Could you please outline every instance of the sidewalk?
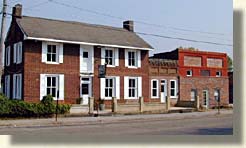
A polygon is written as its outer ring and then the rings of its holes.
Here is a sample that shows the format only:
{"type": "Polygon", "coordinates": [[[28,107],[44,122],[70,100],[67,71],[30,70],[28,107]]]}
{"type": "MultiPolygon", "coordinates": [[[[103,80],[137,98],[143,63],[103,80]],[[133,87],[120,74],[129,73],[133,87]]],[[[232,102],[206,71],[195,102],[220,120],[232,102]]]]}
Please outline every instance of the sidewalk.
{"type": "Polygon", "coordinates": [[[221,112],[218,116],[217,111],[218,110],[209,110],[211,111],[203,112],[182,113],[160,114],[153,114],[131,115],[119,115],[107,116],[89,117],[58,117],[58,121],[56,123],[55,118],[35,119],[22,119],[0,120],[0,128],[22,127],[42,127],[63,126],[81,126],[90,124],[107,124],[121,122],[119,123],[133,121],[138,121],[138,120],[142,122],[146,120],[146,121],[157,120],[180,120],[190,118],[200,118],[205,116],[208,117],[216,117],[228,115],[233,114],[233,110],[221,110],[221,112]]]}

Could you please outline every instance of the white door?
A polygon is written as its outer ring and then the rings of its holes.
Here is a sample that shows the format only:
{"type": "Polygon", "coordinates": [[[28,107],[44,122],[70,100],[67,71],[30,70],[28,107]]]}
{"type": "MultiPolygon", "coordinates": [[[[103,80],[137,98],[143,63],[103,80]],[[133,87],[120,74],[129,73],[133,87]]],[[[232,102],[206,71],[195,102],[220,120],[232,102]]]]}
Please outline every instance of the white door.
{"type": "Polygon", "coordinates": [[[81,80],[81,96],[82,100],[81,104],[86,105],[88,105],[89,98],[91,95],[91,83],[92,85],[91,81],[91,77],[82,77],[81,80]]]}
{"type": "Polygon", "coordinates": [[[203,105],[205,108],[209,108],[209,99],[208,90],[203,90],[203,105]]]}
{"type": "Polygon", "coordinates": [[[166,80],[161,80],[161,90],[160,94],[161,98],[161,103],[165,103],[166,102],[167,90],[167,85],[166,80]]]}
{"type": "Polygon", "coordinates": [[[89,59],[89,53],[85,48],[82,52],[82,56],[81,69],[83,71],[88,71],[89,59]]]}

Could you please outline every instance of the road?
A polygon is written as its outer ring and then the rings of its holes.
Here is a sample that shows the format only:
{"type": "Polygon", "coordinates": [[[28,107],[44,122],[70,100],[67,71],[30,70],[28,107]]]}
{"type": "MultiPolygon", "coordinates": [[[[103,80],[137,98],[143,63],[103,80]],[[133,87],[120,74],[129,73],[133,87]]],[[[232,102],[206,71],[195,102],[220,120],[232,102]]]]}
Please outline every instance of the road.
{"type": "Polygon", "coordinates": [[[44,126],[22,126],[18,127],[12,126],[4,127],[0,127],[0,134],[15,135],[32,136],[59,135],[88,136],[88,137],[95,136],[116,136],[139,135],[233,135],[233,120],[232,113],[223,114],[219,115],[214,114],[198,115],[200,113],[186,113],[182,114],[172,115],[167,118],[165,115],[156,115],[156,118],[151,117],[151,115],[138,115],[139,118],[121,117],[90,117],[90,119],[95,118],[94,121],[88,122],[85,124],[82,122],[78,122],[75,124],[68,125],[44,126]],[[121,119],[124,118],[124,120],[121,119]]]}

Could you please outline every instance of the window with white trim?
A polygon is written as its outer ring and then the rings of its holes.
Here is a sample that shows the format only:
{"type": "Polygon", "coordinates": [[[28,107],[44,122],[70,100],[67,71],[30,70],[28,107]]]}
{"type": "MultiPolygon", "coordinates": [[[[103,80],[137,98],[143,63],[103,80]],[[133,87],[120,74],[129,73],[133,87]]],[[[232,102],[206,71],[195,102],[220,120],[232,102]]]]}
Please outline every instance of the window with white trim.
{"type": "Polygon", "coordinates": [[[222,73],[221,75],[221,71],[217,71],[216,73],[216,77],[221,77],[222,73]]]}
{"type": "Polygon", "coordinates": [[[5,78],[5,85],[4,89],[5,95],[6,97],[10,98],[10,75],[6,75],[5,78]]]}
{"type": "Polygon", "coordinates": [[[190,96],[191,94],[191,99],[189,100],[194,101],[195,101],[196,97],[196,91],[197,90],[193,89],[192,88],[191,92],[190,96]]]}
{"type": "Polygon", "coordinates": [[[170,80],[170,97],[172,98],[176,98],[177,96],[177,87],[176,80],[170,80]]]}
{"type": "Polygon", "coordinates": [[[64,100],[64,74],[40,74],[40,100],[42,100],[44,96],[51,95],[52,95],[54,100],[60,99],[58,100],[64,100]]]}
{"type": "Polygon", "coordinates": [[[113,50],[109,49],[105,49],[105,63],[108,65],[114,66],[115,65],[114,62],[115,61],[114,54],[113,50]]]}
{"type": "Polygon", "coordinates": [[[14,62],[12,62],[18,64],[22,62],[22,42],[17,42],[19,43],[15,43],[14,46],[14,62]]]}
{"type": "Polygon", "coordinates": [[[115,94],[114,89],[114,78],[105,78],[105,96],[106,98],[110,98],[116,95],[113,94],[115,94]]]}
{"type": "Polygon", "coordinates": [[[58,61],[58,55],[57,46],[55,45],[47,45],[47,62],[52,62],[57,63],[58,61]]]}
{"type": "Polygon", "coordinates": [[[54,98],[56,99],[58,97],[59,83],[59,77],[57,76],[47,76],[46,79],[46,95],[50,95],[54,98]]]}
{"type": "Polygon", "coordinates": [[[5,58],[5,65],[8,66],[10,65],[10,47],[9,45],[6,49],[5,58]]]}
{"type": "Polygon", "coordinates": [[[137,61],[136,56],[136,52],[132,51],[128,51],[128,66],[134,66],[132,67],[137,66],[136,63],[136,59],[137,61]]]}
{"type": "Polygon", "coordinates": [[[22,91],[22,74],[14,74],[13,77],[13,99],[21,99],[22,91]]]}
{"type": "Polygon", "coordinates": [[[192,70],[187,70],[186,75],[190,77],[192,76],[192,70]]]}
{"type": "Polygon", "coordinates": [[[158,80],[151,80],[151,98],[158,98],[158,97],[159,88],[158,90],[159,86],[158,88],[159,83],[158,85],[158,80]]]}
{"type": "Polygon", "coordinates": [[[129,78],[128,92],[129,94],[128,93],[129,98],[133,98],[137,97],[137,79],[135,78],[129,78]]]}

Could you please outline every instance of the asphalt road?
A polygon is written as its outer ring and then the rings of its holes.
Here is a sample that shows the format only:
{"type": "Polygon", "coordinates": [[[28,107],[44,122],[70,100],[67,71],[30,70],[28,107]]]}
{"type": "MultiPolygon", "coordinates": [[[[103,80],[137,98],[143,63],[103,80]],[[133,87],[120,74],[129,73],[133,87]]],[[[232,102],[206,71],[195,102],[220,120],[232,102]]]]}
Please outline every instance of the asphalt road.
{"type": "MultiPolygon", "coordinates": [[[[119,120],[111,117],[106,120],[107,117],[99,117],[95,122],[91,122],[88,124],[74,124],[68,125],[46,126],[27,126],[15,127],[11,126],[2,128],[0,128],[0,134],[28,136],[35,136],[44,137],[47,135],[59,136],[62,135],[69,135],[87,137],[100,136],[104,137],[111,136],[116,136],[139,135],[233,135],[233,119],[232,114],[225,114],[217,115],[213,114],[204,116],[188,116],[188,113],[181,116],[171,116],[167,118],[161,116],[157,118],[150,118],[144,115],[139,115],[142,117],[137,119],[127,118],[124,120],[119,120]]],[[[90,118],[95,118],[94,116],[90,118]]]]}

